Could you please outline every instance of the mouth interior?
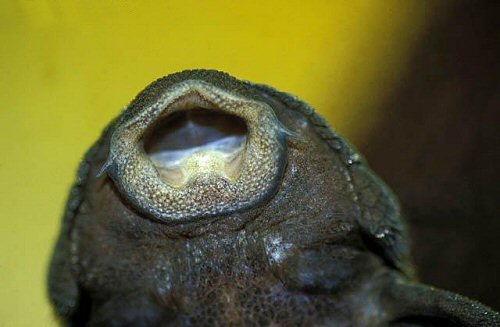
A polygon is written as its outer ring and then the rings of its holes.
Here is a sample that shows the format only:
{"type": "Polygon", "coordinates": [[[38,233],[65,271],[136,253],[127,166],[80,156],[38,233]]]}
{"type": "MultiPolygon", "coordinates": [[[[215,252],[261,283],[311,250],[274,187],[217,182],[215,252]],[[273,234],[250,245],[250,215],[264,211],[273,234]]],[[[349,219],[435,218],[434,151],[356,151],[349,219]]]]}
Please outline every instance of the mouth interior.
{"type": "Polygon", "coordinates": [[[149,130],[143,138],[143,148],[150,159],[158,169],[162,177],[173,186],[180,186],[186,183],[190,176],[206,173],[216,173],[228,179],[233,180],[237,177],[244,155],[248,133],[248,129],[244,120],[236,116],[212,109],[198,108],[178,111],[160,119],[149,130]]]}

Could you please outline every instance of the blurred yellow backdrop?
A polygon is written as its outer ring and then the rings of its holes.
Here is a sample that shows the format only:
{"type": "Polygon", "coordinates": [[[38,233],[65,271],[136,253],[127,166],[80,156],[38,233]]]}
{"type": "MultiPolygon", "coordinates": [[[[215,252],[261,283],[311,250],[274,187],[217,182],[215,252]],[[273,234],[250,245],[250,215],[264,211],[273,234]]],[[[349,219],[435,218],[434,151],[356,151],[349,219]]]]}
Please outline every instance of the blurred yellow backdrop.
{"type": "Polygon", "coordinates": [[[0,53],[0,232],[0,326],[52,326],[56,324],[45,296],[46,269],[53,243],[58,231],[62,208],[79,159],[107,122],[118,113],[137,92],[152,80],[169,73],[189,68],[213,68],[226,71],[240,78],[266,83],[300,96],[326,115],[332,125],[355,141],[377,117],[373,111],[398,79],[410,51],[433,11],[429,4],[420,0],[342,1],[133,1],[2,1],[0,5],[0,32],[2,49],[0,53]]]}

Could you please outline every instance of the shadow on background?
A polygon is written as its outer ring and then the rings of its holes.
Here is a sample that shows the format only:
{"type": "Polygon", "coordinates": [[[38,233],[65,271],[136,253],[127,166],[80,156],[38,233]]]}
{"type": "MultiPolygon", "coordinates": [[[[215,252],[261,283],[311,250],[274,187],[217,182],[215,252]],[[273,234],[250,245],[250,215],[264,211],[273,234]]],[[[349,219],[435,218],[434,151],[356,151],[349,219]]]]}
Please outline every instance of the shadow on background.
{"type": "Polygon", "coordinates": [[[430,27],[417,46],[406,74],[402,76],[399,85],[380,110],[380,122],[357,144],[374,170],[391,186],[401,201],[411,229],[414,255],[421,279],[427,283],[460,293],[500,310],[500,254],[500,219],[498,203],[500,191],[498,139],[500,100],[500,25],[500,2],[465,2],[452,8],[430,27]]]}

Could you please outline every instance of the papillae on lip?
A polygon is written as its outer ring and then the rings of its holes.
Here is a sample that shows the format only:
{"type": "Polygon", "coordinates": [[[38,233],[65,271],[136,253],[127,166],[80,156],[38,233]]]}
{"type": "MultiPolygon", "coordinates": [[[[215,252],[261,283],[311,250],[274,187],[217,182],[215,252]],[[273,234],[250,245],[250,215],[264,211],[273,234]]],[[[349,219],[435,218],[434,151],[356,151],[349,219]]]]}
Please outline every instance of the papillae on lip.
{"type": "Polygon", "coordinates": [[[272,108],[264,102],[242,96],[233,92],[220,88],[201,80],[185,80],[174,84],[164,91],[157,101],[118,123],[112,135],[108,161],[104,168],[126,200],[138,211],[162,222],[174,224],[193,221],[213,216],[220,216],[250,208],[263,202],[273,195],[277,188],[285,165],[286,151],[285,133],[272,108]],[[144,144],[150,132],[159,121],[179,112],[199,109],[216,114],[239,117],[246,125],[246,134],[240,146],[231,148],[228,152],[220,148],[220,144],[188,149],[178,161],[171,160],[173,152],[147,153],[144,144]]]}

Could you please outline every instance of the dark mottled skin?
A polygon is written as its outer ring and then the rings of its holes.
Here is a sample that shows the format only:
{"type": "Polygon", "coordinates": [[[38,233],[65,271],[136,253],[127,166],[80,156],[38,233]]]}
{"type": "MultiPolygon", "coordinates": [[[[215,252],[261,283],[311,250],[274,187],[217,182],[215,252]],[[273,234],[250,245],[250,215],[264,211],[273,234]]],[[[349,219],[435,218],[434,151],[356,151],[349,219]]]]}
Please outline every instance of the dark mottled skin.
{"type": "Polygon", "coordinates": [[[110,136],[117,123],[112,122],[83,160],[69,198],[60,235],[49,272],[49,292],[56,311],[64,324],[70,326],[423,326],[499,326],[500,316],[492,310],[466,298],[417,283],[414,277],[405,228],[402,222],[397,201],[388,188],[372,173],[363,160],[347,142],[328,127],[324,120],[307,105],[294,97],[265,86],[241,82],[221,72],[199,70],[177,73],[154,82],[134,100],[123,115],[133,115],[159,97],[166,86],[188,78],[202,80],[228,90],[269,104],[282,124],[299,136],[289,139],[284,173],[276,192],[263,204],[241,212],[174,225],[163,224],[140,214],[127,202],[107,176],[96,177],[107,158],[110,136]]]}

